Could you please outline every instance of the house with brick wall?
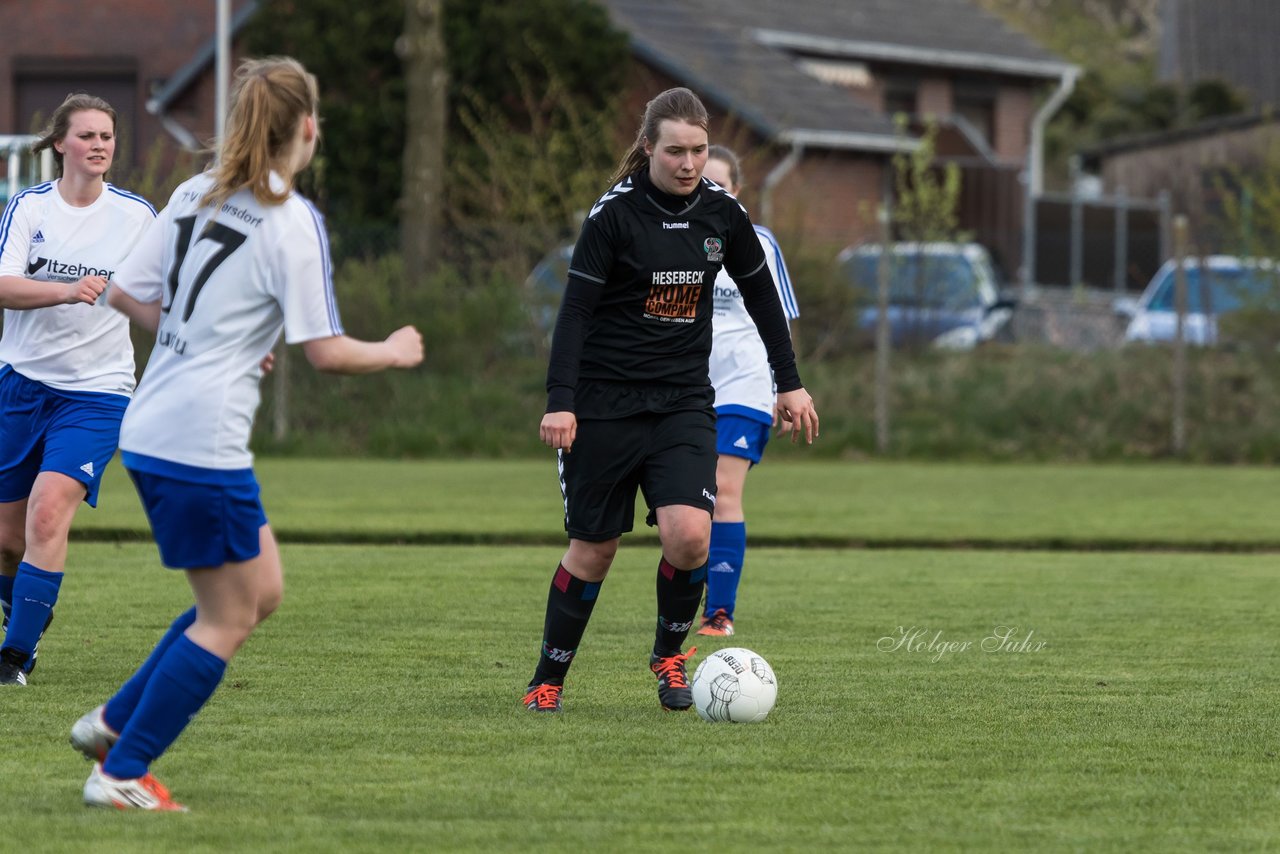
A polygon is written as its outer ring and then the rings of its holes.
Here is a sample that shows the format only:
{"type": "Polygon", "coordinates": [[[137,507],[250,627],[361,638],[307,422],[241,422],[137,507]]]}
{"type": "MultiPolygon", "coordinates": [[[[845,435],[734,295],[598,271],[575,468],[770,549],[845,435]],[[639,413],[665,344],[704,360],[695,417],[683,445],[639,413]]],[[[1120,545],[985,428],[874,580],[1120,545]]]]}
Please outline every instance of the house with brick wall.
{"type": "MultiPolygon", "coordinates": [[[[1033,119],[1039,104],[1077,70],[968,0],[601,0],[614,24],[629,35],[635,64],[627,95],[628,135],[650,96],[672,85],[687,85],[702,96],[712,113],[712,139],[734,146],[744,157],[749,183],[743,199],[757,219],[781,230],[800,229],[814,242],[838,246],[869,236],[874,228],[874,212],[890,192],[890,157],[914,146],[923,121],[937,124],[939,159],[960,164],[964,174],[961,225],[991,247],[1008,270],[1018,265],[1024,172],[1031,152],[1033,119]],[[913,119],[905,135],[893,122],[899,112],[913,119]]],[[[123,171],[139,165],[154,145],[195,147],[211,138],[215,127],[213,71],[214,3],[165,0],[119,0],[104,4],[45,0],[23,4],[22,15],[5,14],[5,36],[0,42],[0,134],[31,132],[70,91],[84,90],[107,97],[120,112],[120,148],[117,159],[123,171]]],[[[237,31],[257,9],[260,0],[234,0],[232,26],[237,31]]]]}
{"type": "MultiPolygon", "coordinates": [[[[118,112],[117,174],[140,166],[156,145],[175,152],[180,147],[198,147],[212,138],[216,126],[213,72],[215,5],[211,0],[114,0],[108,3],[86,3],[75,0],[0,0],[3,37],[0,41],[0,134],[35,133],[69,92],[87,92],[107,99],[118,112]]],[[[232,0],[232,28],[240,28],[258,5],[256,0],[232,0]]]]}
{"type": "Polygon", "coordinates": [[[702,97],[712,114],[711,139],[731,145],[742,154],[750,185],[742,197],[755,218],[780,230],[802,229],[807,238],[835,246],[862,240],[874,234],[874,211],[891,191],[890,161],[894,153],[912,148],[925,121],[937,124],[939,160],[957,163],[965,176],[960,225],[991,246],[1007,270],[1019,264],[1025,171],[1032,153],[1032,120],[1044,100],[1055,91],[1068,89],[1078,70],[968,0],[602,0],[616,26],[629,34],[637,69],[629,87],[632,129],[648,98],[670,85],[686,85],[702,97]],[[894,123],[896,113],[911,117],[905,135],[894,123]]]}
{"type": "Polygon", "coordinates": [[[1162,39],[1157,62],[1160,79],[1186,89],[1205,80],[1225,83],[1245,99],[1246,110],[1242,113],[1211,118],[1188,126],[1106,140],[1079,153],[1083,168],[1099,179],[1104,192],[1124,192],[1137,198],[1167,194],[1171,211],[1189,216],[1193,234],[1210,252],[1223,249],[1219,234],[1223,188],[1234,186],[1241,172],[1259,174],[1271,169],[1280,146],[1280,57],[1274,47],[1280,37],[1280,5],[1270,0],[1165,0],[1162,10],[1162,39]]]}

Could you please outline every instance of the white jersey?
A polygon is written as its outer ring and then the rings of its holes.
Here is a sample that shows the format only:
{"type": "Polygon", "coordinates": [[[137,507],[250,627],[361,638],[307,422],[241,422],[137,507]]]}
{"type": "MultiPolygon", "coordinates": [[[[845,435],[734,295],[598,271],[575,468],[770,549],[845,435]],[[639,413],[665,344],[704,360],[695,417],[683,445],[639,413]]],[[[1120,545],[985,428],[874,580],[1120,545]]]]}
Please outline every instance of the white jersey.
{"type": "MultiPolygon", "coordinates": [[[[141,302],[161,301],[162,313],[156,343],[134,400],[123,421],[119,448],[131,454],[204,470],[239,470],[253,465],[248,443],[260,396],[261,363],[283,331],[288,344],[343,334],[332,287],[328,242],[321,214],[298,194],[291,194],[283,204],[264,206],[245,188],[234,194],[217,210],[200,202],[214,183],[207,172],[183,183],[117,274],[117,287],[141,302]]],[[[273,188],[284,189],[282,179],[272,174],[273,188]]]]}
{"type": "MultiPolygon", "coordinates": [[[[766,351],[755,324],[746,309],[741,294],[732,279],[722,269],[716,280],[714,290],[713,341],[709,365],[710,379],[716,393],[714,406],[718,412],[742,415],[766,422],[772,422],[775,395],[773,378],[766,351]]],[[[760,241],[786,317],[790,320],[798,318],[799,312],[781,250],[772,232],[763,226],[755,225],[755,230],[760,241]]]]}
{"type": "MultiPolygon", "coordinates": [[[[61,198],[56,181],[36,185],[12,197],[0,221],[0,276],[14,276],[37,281],[71,283],[93,274],[113,281],[119,266],[155,218],[155,209],[141,197],[107,184],[97,200],[87,207],[74,207],[61,198]]],[[[59,305],[29,310],[5,310],[0,360],[28,379],[62,390],[131,394],[135,384],[133,353],[126,318],[109,308],[104,293],[92,306],[84,304],[59,305]]]]}

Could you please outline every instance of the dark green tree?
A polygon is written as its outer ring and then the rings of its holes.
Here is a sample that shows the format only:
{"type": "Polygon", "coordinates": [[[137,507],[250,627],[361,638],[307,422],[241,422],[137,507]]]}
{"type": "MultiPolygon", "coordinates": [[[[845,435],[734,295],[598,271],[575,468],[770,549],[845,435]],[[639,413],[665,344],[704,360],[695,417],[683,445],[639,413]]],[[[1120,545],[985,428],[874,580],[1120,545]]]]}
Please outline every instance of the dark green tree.
{"type": "MultiPolygon", "coordinates": [[[[403,66],[395,47],[405,28],[405,0],[265,0],[247,28],[246,48],[253,54],[287,53],[300,59],[320,79],[324,122],[322,149],[313,172],[311,190],[335,225],[346,231],[379,228],[394,242],[402,180],[406,96],[403,66]]],[[[611,27],[604,9],[590,0],[445,0],[443,21],[450,85],[448,176],[445,190],[451,206],[461,202],[455,164],[482,171],[487,160],[463,114],[503,117],[505,131],[521,132],[545,123],[568,126],[576,119],[527,114],[548,101],[539,96],[552,88],[572,94],[574,102],[590,112],[609,104],[621,87],[629,56],[626,36],[611,27]]]]}
{"type": "Polygon", "coordinates": [[[245,46],[252,55],[287,54],[298,58],[318,77],[321,90],[322,144],[307,187],[339,228],[390,226],[397,220],[396,203],[400,196],[404,125],[405,86],[401,63],[394,48],[406,20],[402,0],[367,0],[358,4],[337,0],[271,0],[263,3],[247,27],[245,46]]]}

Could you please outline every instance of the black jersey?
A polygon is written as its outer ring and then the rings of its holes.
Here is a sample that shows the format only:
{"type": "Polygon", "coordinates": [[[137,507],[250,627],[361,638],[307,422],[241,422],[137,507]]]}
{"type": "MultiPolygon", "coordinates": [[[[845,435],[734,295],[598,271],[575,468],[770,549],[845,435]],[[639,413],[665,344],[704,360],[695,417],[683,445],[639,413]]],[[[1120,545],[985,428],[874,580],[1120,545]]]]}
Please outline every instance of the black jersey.
{"type": "Polygon", "coordinates": [[[571,260],[568,285],[557,323],[548,374],[548,411],[574,411],[592,418],[623,414],[615,409],[662,411],[707,403],[713,396],[707,371],[712,338],[713,286],[721,267],[735,280],[764,340],[780,392],[800,387],[785,319],[760,245],[745,209],[729,194],[705,178],[694,192],[684,197],[667,194],[653,185],[645,168],[622,180],[597,202],[584,223],[571,260]],[[633,387],[622,391],[629,402],[617,401],[619,383],[633,387]],[[639,386],[650,399],[647,403],[634,400],[639,386]]]}

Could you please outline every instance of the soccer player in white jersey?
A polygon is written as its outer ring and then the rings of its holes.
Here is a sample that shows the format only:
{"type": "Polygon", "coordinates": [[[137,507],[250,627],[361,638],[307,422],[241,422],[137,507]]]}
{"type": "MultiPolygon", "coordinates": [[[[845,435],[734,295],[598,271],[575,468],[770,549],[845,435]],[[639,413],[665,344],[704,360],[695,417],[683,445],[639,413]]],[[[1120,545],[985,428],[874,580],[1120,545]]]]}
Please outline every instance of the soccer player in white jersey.
{"type": "Polygon", "coordinates": [[[280,57],[243,62],[238,70],[225,133],[214,168],[183,183],[120,270],[108,302],[158,337],[121,434],[122,459],[136,485],[166,567],[185,570],[196,605],[178,617],[138,671],[103,705],[84,715],[71,730],[72,745],[96,762],[83,790],[86,804],[124,809],[185,810],[150,773],[150,764],[168,748],[216,689],[228,662],[258,624],[282,601],[283,567],[262,507],[247,441],[258,404],[262,362],[283,330],[287,343],[300,343],[309,362],[322,372],[355,373],[417,366],[423,359],[422,337],[409,325],[376,343],[344,336],[333,294],[327,239],[319,212],[293,190],[295,177],[311,162],[318,139],[316,79],[294,60],[280,57]]]}
{"type": "MultiPolygon", "coordinates": [[[[712,348],[709,365],[717,418],[717,501],[714,509],[708,563],[706,600],[698,635],[733,636],[737,591],[745,559],[746,531],[743,495],[748,470],[761,459],[774,417],[774,380],[763,342],[735,284],[722,270],[715,283],[712,348]]],[[[800,316],[783,255],[772,232],[760,225],[753,226],[760,241],[786,317],[790,321],[800,316]]],[[[724,146],[712,145],[703,175],[735,196],[742,188],[741,165],[735,153],[724,146]]]]}
{"type": "Polygon", "coordinates": [[[123,260],[156,216],[148,202],[105,181],[115,150],[116,113],[105,100],[85,94],[73,94],[58,107],[33,151],[52,149],[60,177],[14,195],[0,218],[0,304],[4,309],[3,335],[0,339],[0,600],[5,628],[0,651],[0,685],[23,686],[35,663],[38,644],[51,619],[65,571],[70,525],[81,501],[96,506],[101,476],[116,449],[121,420],[134,388],[134,362],[127,321],[100,300],[123,260]]]}

